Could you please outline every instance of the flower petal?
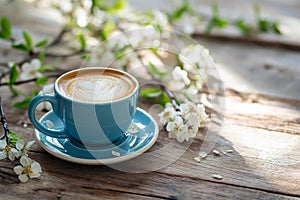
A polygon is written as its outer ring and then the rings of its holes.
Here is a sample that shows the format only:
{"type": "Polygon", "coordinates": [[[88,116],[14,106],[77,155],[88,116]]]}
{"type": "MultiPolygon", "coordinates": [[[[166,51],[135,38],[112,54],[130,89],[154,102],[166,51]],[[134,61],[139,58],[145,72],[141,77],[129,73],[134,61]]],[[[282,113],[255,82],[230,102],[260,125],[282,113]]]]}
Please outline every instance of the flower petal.
{"type": "Polygon", "coordinates": [[[31,160],[31,159],[26,156],[22,156],[20,160],[21,165],[24,167],[26,167],[30,165],[32,161],[31,160]]]}
{"type": "Polygon", "coordinates": [[[6,158],[6,153],[3,151],[1,151],[0,154],[0,160],[2,160],[6,158]]]}
{"type": "Polygon", "coordinates": [[[28,175],[30,176],[28,177],[33,178],[38,178],[42,175],[39,173],[32,173],[28,175]]]}
{"type": "Polygon", "coordinates": [[[182,125],[183,123],[183,119],[179,116],[178,115],[175,119],[175,123],[178,125],[182,125]]]}
{"type": "Polygon", "coordinates": [[[182,143],[185,139],[185,134],[182,132],[181,132],[177,134],[176,138],[178,142],[182,143]]]}
{"type": "Polygon", "coordinates": [[[22,174],[23,170],[23,167],[21,165],[17,165],[19,166],[16,166],[13,168],[14,172],[18,175],[22,174]]]}
{"type": "Polygon", "coordinates": [[[173,131],[171,131],[168,133],[168,137],[171,138],[176,138],[177,132],[173,131]]]}
{"type": "Polygon", "coordinates": [[[28,72],[31,68],[31,65],[30,64],[26,62],[26,63],[23,64],[21,68],[24,73],[28,72]]]}
{"type": "Polygon", "coordinates": [[[34,161],[31,165],[31,171],[34,173],[38,173],[42,172],[42,170],[40,164],[38,162],[34,161]]]}
{"type": "Polygon", "coordinates": [[[30,149],[30,147],[36,142],[34,141],[29,141],[28,143],[27,141],[26,148],[26,149],[30,149]]]}
{"type": "Polygon", "coordinates": [[[18,142],[17,140],[16,146],[17,150],[22,150],[25,144],[23,140],[19,140],[18,142]]]}
{"type": "Polygon", "coordinates": [[[7,144],[5,140],[0,140],[0,149],[4,149],[5,148],[7,144]]]}
{"type": "Polygon", "coordinates": [[[38,59],[33,59],[31,62],[32,69],[38,70],[40,68],[41,64],[40,60],[38,59]]]}
{"type": "Polygon", "coordinates": [[[175,125],[175,123],[173,122],[169,122],[166,127],[167,132],[168,131],[172,131],[174,129],[175,125]]]}
{"type": "Polygon", "coordinates": [[[8,155],[9,160],[14,161],[16,156],[16,154],[14,152],[10,151],[9,150],[8,155]]]}
{"type": "Polygon", "coordinates": [[[25,174],[20,174],[18,177],[18,179],[22,182],[27,182],[28,180],[28,176],[25,174]]]}

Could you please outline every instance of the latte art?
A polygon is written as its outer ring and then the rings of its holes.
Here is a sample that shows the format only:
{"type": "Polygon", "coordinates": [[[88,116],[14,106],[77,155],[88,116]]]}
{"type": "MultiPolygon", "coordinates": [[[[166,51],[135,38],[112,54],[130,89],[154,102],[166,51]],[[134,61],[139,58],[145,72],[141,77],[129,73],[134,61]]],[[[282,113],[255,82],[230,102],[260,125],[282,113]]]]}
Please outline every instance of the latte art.
{"type": "Polygon", "coordinates": [[[132,93],[136,85],[130,78],[124,75],[110,73],[98,74],[93,74],[90,73],[86,74],[80,74],[71,78],[62,80],[60,84],[60,91],[63,91],[66,96],[75,100],[86,102],[108,102],[114,100],[120,99],[132,93]]]}

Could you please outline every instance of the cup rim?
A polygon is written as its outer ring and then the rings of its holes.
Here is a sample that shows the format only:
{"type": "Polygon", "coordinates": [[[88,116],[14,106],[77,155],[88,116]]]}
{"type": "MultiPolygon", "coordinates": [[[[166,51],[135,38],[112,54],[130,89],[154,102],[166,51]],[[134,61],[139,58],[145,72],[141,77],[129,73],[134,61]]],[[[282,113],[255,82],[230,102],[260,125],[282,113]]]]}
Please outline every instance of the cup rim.
{"type": "Polygon", "coordinates": [[[129,73],[128,72],[113,68],[96,66],[94,67],[88,67],[75,69],[62,74],[56,80],[54,86],[55,91],[61,96],[70,101],[85,104],[109,104],[117,102],[120,102],[130,97],[138,91],[139,87],[139,83],[135,77],[129,73]],[[136,85],[132,92],[125,96],[121,98],[104,102],[87,102],[74,99],[71,98],[62,93],[59,89],[58,84],[59,80],[63,77],[71,73],[73,73],[77,71],[87,70],[91,70],[89,69],[94,69],[109,70],[119,72],[124,74],[134,81],[136,85]]]}

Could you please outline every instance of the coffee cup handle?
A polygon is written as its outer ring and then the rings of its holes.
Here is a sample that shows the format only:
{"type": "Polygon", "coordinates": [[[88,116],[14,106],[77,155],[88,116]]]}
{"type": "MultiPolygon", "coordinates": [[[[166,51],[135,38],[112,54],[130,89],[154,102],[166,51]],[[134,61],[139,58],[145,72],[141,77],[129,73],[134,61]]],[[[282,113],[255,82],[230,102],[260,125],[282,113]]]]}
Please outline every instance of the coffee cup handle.
{"type": "Polygon", "coordinates": [[[69,136],[68,135],[65,130],[65,127],[57,129],[50,127],[48,127],[37,120],[35,112],[37,107],[39,103],[47,101],[48,102],[51,104],[53,109],[54,113],[57,113],[58,111],[58,104],[57,99],[53,96],[55,95],[43,94],[42,94],[35,97],[30,101],[28,109],[28,115],[30,120],[36,129],[37,129],[46,135],[56,138],[66,138],[69,136]]]}

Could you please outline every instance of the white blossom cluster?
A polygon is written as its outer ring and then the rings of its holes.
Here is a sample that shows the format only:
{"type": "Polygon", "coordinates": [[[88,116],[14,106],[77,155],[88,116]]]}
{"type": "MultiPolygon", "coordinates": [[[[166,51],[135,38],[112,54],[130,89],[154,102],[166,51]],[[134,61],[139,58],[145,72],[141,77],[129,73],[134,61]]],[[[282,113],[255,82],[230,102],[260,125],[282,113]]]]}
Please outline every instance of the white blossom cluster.
{"type": "Polygon", "coordinates": [[[209,51],[200,45],[189,46],[183,49],[179,55],[179,59],[182,63],[182,67],[176,66],[172,72],[172,76],[173,80],[169,81],[168,86],[171,90],[178,91],[183,90],[181,89],[187,88],[188,93],[195,94],[201,89],[206,82],[208,78],[208,70],[214,68],[215,64],[212,57],[209,55],[209,51]]]}
{"type": "Polygon", "coordinates": [[[31,146],[33,145],[34,141],[31,141],[26,143],[22,140],[18,140],[15,145],[11,145],[9,144],[4,140],[0,140],[0,160],[8,159],[12,161],[17,160],[19,159],[20,163],[21,164],[14,167],[14,171],[18,176],[19,180],[22,182],[27,182],[29,178],[39,178],[41,175],[41,171],[42,173],[41,167],[39,163],[33,160],[28,157],[28,152],[31,146]]]}
{"type": "Polygon", "coordinates": [[[167,103],[164,111],[158,114],[160,118],[160,123],[166,125],[166,129],[168,133],[169,138],[176,138],[178,142],[182,143],[183,142],[195,137],[197,133],[199,128],[204,127],[207,122],[208,116],[203,105],[201,104],[195,104],[191,102],[187,102],[180,105],[180,111],[176,111],[171,103],[167,103]]]}

